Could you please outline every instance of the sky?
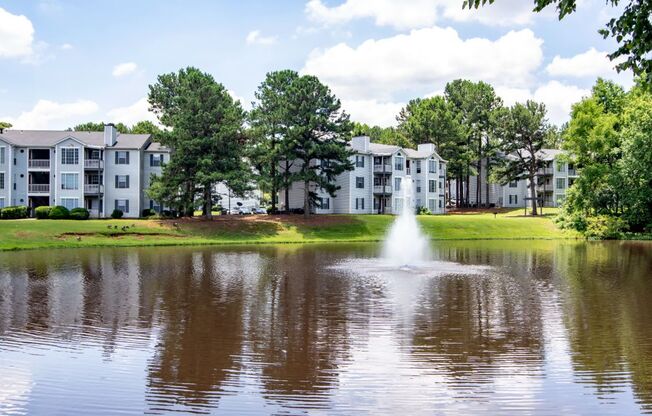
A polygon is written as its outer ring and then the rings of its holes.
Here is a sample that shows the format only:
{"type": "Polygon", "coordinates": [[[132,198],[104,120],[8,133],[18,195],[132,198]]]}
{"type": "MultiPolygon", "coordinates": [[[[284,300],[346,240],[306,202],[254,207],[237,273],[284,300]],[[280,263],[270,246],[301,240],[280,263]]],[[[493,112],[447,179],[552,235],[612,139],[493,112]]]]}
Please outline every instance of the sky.
{"type": "Polygon", "coordinates": [[[558,124],[568,121],[571,105],[588,94],[597,77],[611,79],[627,88],[633,84],[631,73],[616,73],[606,54],[616,48],[613,39],[603,39],[596,31],[619,10],[606,6],[604,0],[578,0],[578,12],[560,22],[552,9],[533,14],[531,0],[501,0],[478,11],[462,10],[462,0],[294,0],[290,1],[134,0],[93,1],[81,0],[0,0],[0,121],[9,121],[17,129],[63,129],[87,121],[122,122],[130,125],[142,119],[155,120],[147,105],[148,85],[154,83],[158,75],[192,65],[215,76],[246,109],[251,107],[255,91],[268,72],[287,68],[318,76],[338,97],[353,120],[384,127],[396,124],[395,116],[410,99],[442,94],[447,82],[460,78],[491,83],[507,105],[531,99],[546,103],[550,122],[558,124]]]}

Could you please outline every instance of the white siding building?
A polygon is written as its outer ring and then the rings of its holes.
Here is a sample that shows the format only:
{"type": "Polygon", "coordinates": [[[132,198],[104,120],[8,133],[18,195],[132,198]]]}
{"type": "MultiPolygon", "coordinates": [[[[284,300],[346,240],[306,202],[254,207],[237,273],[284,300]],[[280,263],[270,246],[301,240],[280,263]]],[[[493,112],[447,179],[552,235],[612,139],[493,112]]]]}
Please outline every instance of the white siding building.
{"type": "MultiPolygon", "coordinates": [[[[437,153],[434,144],[420,144],[417,150],[400,148],[396,146],[371,143],[368,136],[359,136],[352,139],[350,146],[355,153],[350,159],[355,168],[338,176],[335,181],[340,188],[334,197],[312,185],[312,190],[316,192],[322,204],[314,209],[316,214],[386,214],[399,213],[403,203],[402,188],[406,180],[412,181],[413,197],[417,207],[424,207],[434,214],[445,213],[445,190],[446,162],[437,153]]],[[[304,184],[296,181],[289,189],[289,209],[303,208],[304,184]]],[[[282,210],[286,209],[284,199],[284,191],[280,190],[279,195],[280,206],[282,210]]],[[[293,169],[299,169],[295,162],[293,169]]]]}
{"type": "Polygon", "coordinates": [[[108,217],[114,209],[121,209],[126,217],[139,217],[145,208],[161,208],[146,196],[145,190],[149,187],[149,179],[152,173],[161,174],[161,165],[169,161],[169,150],[153,142],[148,134],[121,134],[109,123],[102,132],[3,130],[0,134],[0,206],[23,205],[30,207],[62,205],[68,208],[85,207],[90,211],[92,217],[108,217]]]}

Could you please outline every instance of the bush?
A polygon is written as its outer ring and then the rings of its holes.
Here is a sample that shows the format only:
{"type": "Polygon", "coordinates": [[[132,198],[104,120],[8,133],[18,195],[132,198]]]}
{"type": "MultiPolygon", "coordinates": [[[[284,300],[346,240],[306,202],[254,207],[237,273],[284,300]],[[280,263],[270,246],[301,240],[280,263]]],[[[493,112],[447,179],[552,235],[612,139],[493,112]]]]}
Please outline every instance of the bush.
{"type": "Polygon", "coordinates": [[[10,206],[3,208],[0,212],[0,217],[3,219],[16,219],[27,218],[28,210],[26,206],[10,206]]]}
{"type": "Polygon", "coordinates": [[[89,212],[86,208],[79,207],[71,210],[69,214],[70,218],[76,220],[86,220],[90,217],[90,213],[89,212]]]}
{"type": "Polygon", "coordinates": [[[421,206],[416,208],[416,215],[429,215],[432,213],[425,207],[421,206]]]}
{"type": "Polygon", "coordinates": [[[119,219],[123,217],[123,211],[118,209],[114,209],[112,213],[111,214],[111,218],[115,219],[119,219]]]}
{"type": "Polygon", "coordinates": [[[269,207],[267,209],[267,213],[271,215],[278,215],[280,212],[278,208],[271,209],[273,208],[269,207]]]}
{"type": "Polygon", "coordinates": [[[618,239],[622,238],[623,234],[627,227],[626,223],[622,218],[603,215],[599,215],[592,217],[588,217],[586,230],[584,234],[587,238],[596,239],[618,239]]]}
{"type": "Polygon", "coordinates": [[[49,213],[49,218],[52,219],[65,219],[69,217],[70,213],[70,212],[66,207],[62,206],[55,206],[53,207],[52,207],[49,213]]]}
{"type": "Polygon", "coordinates": [[[34,212],[37,219],[45,219],[49,218],[49,214],[52,208],[51,206],[40,206],[35,208],[34,212]]]}
{"type": "Polygon", "coordinates": [[[154,210],[147,208],[142,211],[142,217],[146,218],[149,217],[156,215],[156,213],[154,210]]]}

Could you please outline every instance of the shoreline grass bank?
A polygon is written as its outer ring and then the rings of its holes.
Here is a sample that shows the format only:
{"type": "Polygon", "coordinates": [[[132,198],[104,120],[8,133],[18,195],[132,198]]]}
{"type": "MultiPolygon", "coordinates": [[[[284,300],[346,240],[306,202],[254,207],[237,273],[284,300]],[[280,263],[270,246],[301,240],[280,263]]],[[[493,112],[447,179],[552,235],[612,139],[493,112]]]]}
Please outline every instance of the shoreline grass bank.
{"type": "MultiPolygon", "coordinates": [[[[162,220],[87,220],[83,221],[65,220],[0,220],[0,251],[47,248],[106,247],[191,245],[224,245],[306,243],[375,242],[382,241],[395,217],[388,215],[326,215],[314,216],[307,220],[298,215],[284,216],[217,216],[212,222],[200,219],[162,220]]],[[[520,210],[497,214],[489,213],[455,214],[417,217],[422,229],[431,240],[509,240],[560,239],[577,238],[576,234],[558,229],[549,216],[539,217],[523,217],[520,210]]]]}

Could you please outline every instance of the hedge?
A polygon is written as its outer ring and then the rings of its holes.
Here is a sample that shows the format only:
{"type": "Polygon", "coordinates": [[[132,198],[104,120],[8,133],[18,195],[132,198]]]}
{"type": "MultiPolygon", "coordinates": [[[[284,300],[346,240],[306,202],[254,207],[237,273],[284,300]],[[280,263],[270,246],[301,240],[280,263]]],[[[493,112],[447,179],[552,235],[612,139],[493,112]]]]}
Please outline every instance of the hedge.
{"type": "Polygon", "coordinates": [[[49,214],[52,208],[51,206],[40,206],[35,208],[35,217],[38,219],[45,219],[49,218],[49,214]]]}
{"type": "Polygon", "coordinates": [[[51,219],[65,219],[69,217],[70,213],[70,212],[66,207],[62,206],[58,205],[60,206],[55,206],[50,210],[49,217],[51,219]]]}
{"type": "Polygon", "coordinates": [[[10,206],[3,208],[0,212],[0,217],[3,219],[16,219],[27,218],[28,210],[26,206],[10,206]]]}
{"type": "Polygon", "coordinates": [[[69,214],[69,218],[76,220],[86,220],[90,217],[90,213],[87,209],[82,207],[78,207],[71,210],[69,214]]]}
{"type": "Polygon", "coordinates": [[[123,217],[123,211],[118,209],[114,209],[111,215],[111,218],[115,219],[119,219],[123,217]]]}

